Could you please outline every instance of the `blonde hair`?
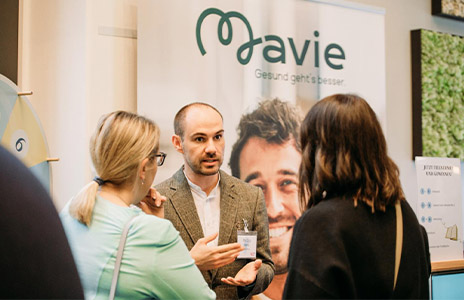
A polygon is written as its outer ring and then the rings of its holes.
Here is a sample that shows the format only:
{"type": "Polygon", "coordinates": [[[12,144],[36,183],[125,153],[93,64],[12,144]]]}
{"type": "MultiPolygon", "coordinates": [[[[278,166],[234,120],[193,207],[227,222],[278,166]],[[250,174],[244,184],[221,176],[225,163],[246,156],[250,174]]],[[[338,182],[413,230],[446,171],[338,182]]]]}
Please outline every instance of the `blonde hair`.
{"type": "MultiPolygon", "coordinates": [[[[157,153],[159,146],[159,128],[153,121],[138,115],[124,111],[116,111],[102,116],[99,121],[96,129],[90,140],[90,150],[91,158],[97,174],[104,182],[108,182],[116,186],[120,186],[133,184],[135,180],[137,171],[142,160],[148,157],[152,158],[157,153]]],[[[80,192],[71,200],[69,211],[71,216],[87,226],[90,224],[97,191],[99,186],[96,181],[92,181],[82,188],[80,192]]]]}

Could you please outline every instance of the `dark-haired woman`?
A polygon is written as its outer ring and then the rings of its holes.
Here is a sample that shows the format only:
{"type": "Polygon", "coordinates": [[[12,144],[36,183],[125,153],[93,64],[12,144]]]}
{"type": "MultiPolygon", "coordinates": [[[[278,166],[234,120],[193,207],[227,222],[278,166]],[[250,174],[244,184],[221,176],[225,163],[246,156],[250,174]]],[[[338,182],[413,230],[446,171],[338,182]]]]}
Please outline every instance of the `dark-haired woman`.
{"type": "Polygon", "coordinates": [[[300,167],[300,203],[305,212],[294,227],[288,266],[289,270],[283,297],[287,299],[332,298],[429,298],[428,280],[430,273],[430,261],[427,236],[424,229],[418,222],[415,214],[405,199],[399,179],[399,170],[387,154],[386,142],[376,115],[365,100],[355,95],[337,94],[325,98],[312,107],[301,125],[302,163],[300,167]]]}

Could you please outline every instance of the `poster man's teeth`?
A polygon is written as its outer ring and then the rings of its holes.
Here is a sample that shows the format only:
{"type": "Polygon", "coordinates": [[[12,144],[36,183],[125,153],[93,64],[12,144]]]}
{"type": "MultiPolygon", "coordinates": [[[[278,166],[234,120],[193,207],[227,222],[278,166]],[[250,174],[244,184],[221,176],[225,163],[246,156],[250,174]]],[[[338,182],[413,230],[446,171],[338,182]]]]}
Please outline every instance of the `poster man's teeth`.
{"type": "Polygon", "coordinates": [[[269,234],[271,238],[278,237],[285,233],[288,230],[287,227],[279,227],[277,228],[270,228],[269,230],[269,234]]]}

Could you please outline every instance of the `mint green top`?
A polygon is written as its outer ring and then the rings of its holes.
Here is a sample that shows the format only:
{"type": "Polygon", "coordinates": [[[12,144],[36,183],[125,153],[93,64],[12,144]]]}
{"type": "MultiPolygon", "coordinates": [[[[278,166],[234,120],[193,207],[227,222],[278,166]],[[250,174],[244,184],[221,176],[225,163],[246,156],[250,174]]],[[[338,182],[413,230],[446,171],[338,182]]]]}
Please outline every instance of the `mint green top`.
{"type": "Polygon", "coordinates": [[[61,219],[73,253],[84,290],[86,299],[108,299],[119,241],[123,229],[128,220],[135,215],[140,215],[131,226],[127,238],[116,291],[116,299],[144,299],[148,298],[163,299],[215,299],[215,293],[209,288],[202,275],[196,266],[178,232],[168,220],[145,214],[137,207],[121,207],[97,196],[93,212],[91,224],[87,227],[69,215],[69,202],[60,214],[61,219]]]}

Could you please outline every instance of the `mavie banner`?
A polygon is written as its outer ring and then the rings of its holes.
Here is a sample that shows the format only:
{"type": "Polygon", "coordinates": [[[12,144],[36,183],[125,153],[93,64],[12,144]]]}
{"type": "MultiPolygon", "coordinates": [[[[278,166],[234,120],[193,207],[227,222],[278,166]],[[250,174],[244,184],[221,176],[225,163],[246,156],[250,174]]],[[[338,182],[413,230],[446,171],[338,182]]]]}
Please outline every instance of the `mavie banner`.
{"type": "MultiPolygon", "coordinates": [[[[242,116],[251,113],[265,100],[278,99],[304,115],[315,102],[333,93],[355,93],[367,100],[374,109],[385,131],[385,59],[384,10],[345,1],[261,0],[238,1],[183,0],[140,0],[138,7],[138,113],[152,118],[161,128],[160,150],[169,153],[164,166],[158,169],[155,184],[171,176],[183,163],[181,155],[176,152],[171,144],[174,116],[181,107],[196,100],[212,104],[223,114],[226,145],[222,169],[245,180],[245,174],[254,174],[248,182],[262,187],[265,193],[270,225],[271,249],[276,268],[276,276],[267,294],[271,298],[280,298],[285,280],[288,250],[293,224],[300,214],[297,201],[298,167],[302,156],[294,146],[263,143],[242,141],[238,154],[232,155],[232,148],[238,138],[237,127],[242,116]],[[273,183],[286,203],[278,203],[279,211],[268,205],[274,201],[268,191],[273,183]],[[265,172],[279,175],[266,177],[265,172]]],[[[293,127],[292,114],[284,111],[288,108],[281,105],[275,109],[268,105],[261,113],[261,118],[283,120],[279,133],[293,127]]],[[[249,125],[263,124],[250,118],[249,125]]],[[[265,130],[264,126],[254,131],[265,130]]]]}

